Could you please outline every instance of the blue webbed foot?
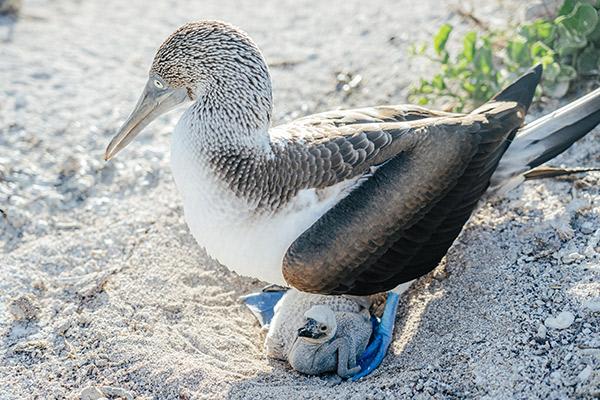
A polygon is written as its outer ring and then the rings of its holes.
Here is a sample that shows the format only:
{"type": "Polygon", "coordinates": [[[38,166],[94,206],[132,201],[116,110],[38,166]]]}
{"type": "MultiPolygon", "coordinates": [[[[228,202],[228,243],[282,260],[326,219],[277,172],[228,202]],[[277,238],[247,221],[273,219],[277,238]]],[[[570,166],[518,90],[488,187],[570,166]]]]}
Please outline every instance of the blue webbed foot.
{"type": "Polygon", "coordinates": [[[274,315],[274,307],[283,296],[287,290],[283,288],[276,288],[273,286],[269,286],[257,293],[252,293],[241,297],[242,300],[258,320],[262,327],[263,326],[268,325],[271,321],[274,315]]]}
{"type": "Polygon", "coordinates": [[[376,369],[382,362],[386,354],[392,339],[394,328],[395,319],[399,301],[399,295],[393,292],[389,292],[387,298],[383,314],[380,321],[374,323],[374,333],[369,344],[359,359],[360,371],[350,379],[356,381],[368,375],[376,369]]]}

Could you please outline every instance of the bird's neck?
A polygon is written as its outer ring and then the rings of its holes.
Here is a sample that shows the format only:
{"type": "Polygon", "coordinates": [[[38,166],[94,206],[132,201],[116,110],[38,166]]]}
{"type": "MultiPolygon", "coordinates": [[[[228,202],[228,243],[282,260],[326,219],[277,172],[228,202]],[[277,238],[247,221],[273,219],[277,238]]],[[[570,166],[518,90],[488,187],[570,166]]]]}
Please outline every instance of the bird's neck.
{"type": "MultiPolygon", "coordinates": [[[[250,192],[246,191],[247,177],[262,169],[267,162],[274,157],[269,132],[271,106],[267,103],[252,102],[256,98],[243,97],[236,102],[232,99],[224,98],[218,99],[203,95],[183,115],[175,130],[172,142],[172,159],[175,159],[173,170],[177,181],[177,173],[187,177],[188,171],[200,168],[205,173],[210,173],[211,177],[225,183],[230,190],[238,196],[258,201],[264,192],[258,189],[250,192]]],[[[264,175],[260,180],[261,183],[266,183],[264,175]]],[[[265,187],[261,184],[260,189],[265,187]]]]}
{"type": "Polygon", "coordinates": [[[265,65],[261,70],[239,68],[234,76],[223,76],[213,75],[201,94],[192,106],[190,111],[193,115],[189,116],[204,146],[221,150],[228,147],[253,147],[262,148],[269,143],[269,130],[272,112],[272,97],[271,78],[265,65]]]}

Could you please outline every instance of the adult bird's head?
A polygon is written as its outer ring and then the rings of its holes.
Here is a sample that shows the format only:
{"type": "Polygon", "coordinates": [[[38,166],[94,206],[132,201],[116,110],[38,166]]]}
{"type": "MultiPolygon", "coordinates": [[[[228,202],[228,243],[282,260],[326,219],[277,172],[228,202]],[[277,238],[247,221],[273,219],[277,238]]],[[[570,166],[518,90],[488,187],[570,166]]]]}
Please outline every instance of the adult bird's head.
{"type": "Polygon", "coordinates": [[[157,51],[150,70],[148,80],[134,110],[118,131],[106,149],[105,157],[107,161],[131,142],[148,124],[161,115],[188,101],[195,101],[198,105],[197,110],[201,119],[208,121],[227,118],[232,119],[248,130],[268,127],[271,118],[272,104],[271,79],[265,62],[258,48],[246,34],[232,25],[216,21],[200,21],[186,24],[170,35],[157,51]]]}
{"type": "Polygon", "coordinates": [[[323,343],[328,341],[335,336],[337,329],[337,323],[334,312],[332,311],[330,307],[323,305],[315,305],[305,313],[305,323],[302,327],[298,329],[298,337],[310,342],[319,343],[323,343]]]}

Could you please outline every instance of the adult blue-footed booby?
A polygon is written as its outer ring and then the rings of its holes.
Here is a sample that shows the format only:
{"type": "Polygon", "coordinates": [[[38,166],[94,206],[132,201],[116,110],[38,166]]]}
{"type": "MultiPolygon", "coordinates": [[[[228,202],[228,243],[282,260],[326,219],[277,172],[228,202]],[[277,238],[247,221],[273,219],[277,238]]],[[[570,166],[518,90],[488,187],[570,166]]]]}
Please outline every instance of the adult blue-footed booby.
{"type": "Polygon", "coordinates": [[[533,69],[488,102],[469,114],[444,113],[408,105],[385,106],[321,113],[271,128],[272,102],[271,80],[267,66],[257,46],[244,32],[228,24],[212,21],[188,23],[173,33],[157,50],[143,94],[134,110],[109,145],[104,158],[109,159],[122,149],[152,120],[183,102],[192,102],[173,131],[171,160],[173,175],[182,196],[186,221],[198,243],[213,257],[240,274],[314,293],[367,295],[384,291],[431,271],[444,256],[486,190],[499,163],[502,172],[497,178],[499,184],[512,181],[563,151],[600,122],[600,91],[593,92],[579,101],[525,127],[522,135],[518,135],[542,72],[540,66],[533,69]]]}

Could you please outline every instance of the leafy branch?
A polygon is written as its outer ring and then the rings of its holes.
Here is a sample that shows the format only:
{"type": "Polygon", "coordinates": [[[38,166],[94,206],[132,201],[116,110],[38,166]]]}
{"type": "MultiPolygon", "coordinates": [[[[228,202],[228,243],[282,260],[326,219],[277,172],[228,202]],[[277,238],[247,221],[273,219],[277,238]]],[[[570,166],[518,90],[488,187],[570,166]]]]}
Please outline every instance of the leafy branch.
{"type": "Polygon", "coordinates": [[[511,30],[491,30],[481,34],[471,31],[462,37],[462,48],[452,54],[447,47],[453,28],[450,24],[442,25],[432,40],[433,56],[425,44],[412,50],[414,54],[426,57],[439,65],[440,71],[429,79],[421,79],[419,83],[411,88],[410,96],[412,101],[422,105],[443,101],[450,104],[450,108],[458,112],[467,106],[472,107],[485,102],[501,88],[531,67],[540,63],[544,66],[544,74],[540,94],[556,98],[564,96],[575,83],[583,78],[597,78],[600,74],[600,0],[594,5],[582,0],[565,0],[555,19],[540,19],[523,24],[511,30]]]}

